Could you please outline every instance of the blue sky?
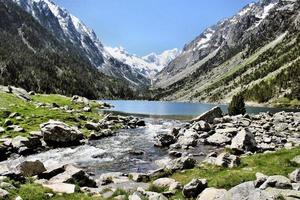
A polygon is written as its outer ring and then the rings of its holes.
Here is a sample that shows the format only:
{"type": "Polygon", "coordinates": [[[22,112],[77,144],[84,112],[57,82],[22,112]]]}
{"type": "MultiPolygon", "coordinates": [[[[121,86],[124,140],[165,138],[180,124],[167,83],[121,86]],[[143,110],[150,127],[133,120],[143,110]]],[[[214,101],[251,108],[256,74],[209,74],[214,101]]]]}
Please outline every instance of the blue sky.
{"type": "Polygon", "coordinates": [[[123,46],[129,52],[142,56],[154,52],[159,53],[165,50],[175,48],[181,48],[187,43],[192,40],[202,32],[207,27],[214,24],[220,20],[233,15],[246,5],[255,0],[53,0],[79,18],[87,25],[95,31],[104,45],[115,47],[116,46],[123,46]]]}

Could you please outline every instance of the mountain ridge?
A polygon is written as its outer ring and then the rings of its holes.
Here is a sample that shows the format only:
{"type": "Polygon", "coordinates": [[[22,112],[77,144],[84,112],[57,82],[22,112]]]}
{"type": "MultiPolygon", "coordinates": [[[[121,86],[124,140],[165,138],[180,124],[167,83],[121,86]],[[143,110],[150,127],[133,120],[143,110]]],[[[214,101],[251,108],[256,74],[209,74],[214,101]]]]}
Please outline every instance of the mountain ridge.
{"type": "MultiPolygon", "coordinates": [[[[264,75],[267,80],[267,75],[280,68],[282,66],[275,68],[271,66],[265,66],[265,73],[259,66],[263,65],[267,62],[277,63],[282,63],[281,58],[288,54],[292,54],[287,59],[285,63],[294,63],[293,57],[299,57],[298,44],[298,36],[300,25],[299,1],[291,0],[268,0],[250,4],[246,6],[238,13],[232,17],[224,20],[210,27],[191,42],[185,45],[182,53],[157,75],[155,85],[156,98],[166,100],[214,102],[228,103],[232,96],[238,92],[243,92],[248,93],[247,100],[258,101],[258,99],[252,98],[247,91],[251,90],[252,85],[258,77],[254,73],[264,75]],[[267,59],[265,55],[269,55],[271,51],[277,56],[271,60],[267,59]],[[239,79],[246,78],[248,81],[244,82],[239,79]],[[282,52],[281,49],[286,49],[286,52],[282,52]],[[255,62],[258,59],[261,63],[255,62]],[[292,42],[293,46],[289,45],[292,42]]],[[[259,100],[260,103],[266,102],[290,95],[285,92],[281,91],[274,85],[272,88],[273,94],[263,101],[259,100]]],[[[298,79],[290,75],[292,83],[283,90],[288,90],[292,93],[297,90],[298,79]]],[[[293,64],[294,68],[289,68],[289,70],[297,69],[295,72],[300,75],[298,71],[299,65],[293,64]]],[[[271,78],[278,81],[282,78],[276,76],[271,78]]],[[[292,94],[293,98],[300,98],[292,94]]]]}

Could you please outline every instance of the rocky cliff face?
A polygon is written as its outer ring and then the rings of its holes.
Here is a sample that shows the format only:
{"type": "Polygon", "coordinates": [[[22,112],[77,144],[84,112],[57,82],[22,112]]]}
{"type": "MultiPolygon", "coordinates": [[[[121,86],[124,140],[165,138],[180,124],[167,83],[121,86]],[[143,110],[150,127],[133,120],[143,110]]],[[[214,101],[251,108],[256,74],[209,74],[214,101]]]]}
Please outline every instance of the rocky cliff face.
{"type": "MultiPolygon", "coordinates": [[[[164,88],[157,91],[164,93],[157,96],[160,98],[168,99],[204,101],[226,101],[235,93],[239,91],[244,90],[243,87],[249,87],[259,79],[266,78],[277,69],[277,74],[280,74],[282,65],[293,64],[299,57],[299,51],[293,48],[300,45],[297,39],[300,26],[299,1],[295,0],[264,0],[256,3],[249,4],[233,17],[224,20],[208,28],[194,40],[185,46],[182,53],[164,69],[157,76],[157,80],[155,84],[157,88],[164,88]],[[258,66],[265,64],[267,54],[279,53],[282,49],[286,49],[278,56],[281,56],[288,51],[295,56],[289,58],[280,66],[275,69],[270,66],[265,68],[264,75],[249,78],[252,73],[262,73],[258,66]],[[242,77],[247,77],[247,84],[240,81],[242,77]],[[238,70],[239,74],[235,74],[238,70]]],[[[276,56],[272,61],[277,59],[277,63],[281,63],[276,56]]],[[[274,79],[274,76],[268,78],[274,79]]]]}

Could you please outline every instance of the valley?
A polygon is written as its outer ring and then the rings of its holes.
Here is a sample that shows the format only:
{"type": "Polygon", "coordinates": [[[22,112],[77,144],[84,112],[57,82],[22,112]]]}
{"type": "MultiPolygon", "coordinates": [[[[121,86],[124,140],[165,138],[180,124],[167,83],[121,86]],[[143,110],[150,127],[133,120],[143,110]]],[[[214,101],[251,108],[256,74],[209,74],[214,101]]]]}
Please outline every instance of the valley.
{"type": "MultiPolygon", "coordinates": [[[[171,48],[159,52],[135,55],[122,46],[114,47],[104,44],[104,39],[80,19],[58,4],[59,0],[0,0],[0,200],[178,200],[185,199],[208,200],[295,200],[300,199],[300,2],[296,0],[258,0],[247,5],[234,15],[206,28],[182,48],[171,48]]],[[[131,14],[120,11],[112,13],[118,20],[131,14]]],[[[126,32],[110,33],[111,37],[119,35],[126,36],[126,32]]],[[[175,14],[181,13],[185,10],[181,7],[175,14]]],[[[101,5],[99,12],[107,12],[101,5]]],[[[169,26],[164,25],[160,32],[169,26]]],[[[145,24],[150,27],[152,21],[145,24]]]]}

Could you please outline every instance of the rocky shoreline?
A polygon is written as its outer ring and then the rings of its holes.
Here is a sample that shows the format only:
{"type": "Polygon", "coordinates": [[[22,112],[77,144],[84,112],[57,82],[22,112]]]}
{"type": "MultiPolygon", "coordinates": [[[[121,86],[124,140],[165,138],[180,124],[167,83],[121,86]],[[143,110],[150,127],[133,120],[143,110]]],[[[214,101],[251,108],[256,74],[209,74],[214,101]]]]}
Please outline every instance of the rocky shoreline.
{"type": "MultiPolygon", "coordinates": [[[[263,113],[256,115],[244,115],[232,116],[224,115],[218,106],[211,110],[171,131],[166,134],[157,134],[154,138],[154,148],[161,148],[168,149],[170,159],[161,163],[161,168],[144,173],[136,172],[129,173],[117,172],[104,173],[98,179],[76,166],[69,164],[60,166],[50,167],[38,160],[25,161],[16,166],[0,165],[0,198],[11,199],[10,191],[17,190],[20,185],[26,184],[29,180],[53,191],[47,194],[49,199],[58,194],[74,194],[79,192],[88,195],[92,198],[141,200],[146,199],[156,200],[171,199],[197,199],[201,200],[234,199],[277,199],[282,196],[289,199],[297,199],[300,195],[300,169],[296,167],[287,177],[275,174],[267,176],[262,173],[256,173],[256,180],[244,182],[230,189],[215,188],[209,187],[209,180],[196,176],[187,183],[183,184],[171,177],[173,174],[182,173],[191,169],[199,169],[203,166],[217,166],[228,170],[240,167],[242,158],[259,154],[268,154],[284,149],[291,149],[298,148],[300,143],[300,113],[293,112],[263,113]],[[206,154],[200,151],[196,154],[207,157],[199,162],[190,151],[201,145],[211,145],[215,150],[206,154]],[[124,191],[125,194],[116,195],[116,191],[124,191]],[[18,182],[17,186],[14,182],[18,182]]],[[[78,114],[78,127],[68,125],[62,121],[52,120],[40,124],[40,130],[32,132],[26,137],[19,135],[25,131],[15,122],[25,117],[21,113],[6,111],[2,131],[12,131],[18,136],[0,139],[0,156],[1,160],[31,155],[54,148],[66,147],[86,144],[92,140],[100,140],[106,137],[113,137],[117,129],[132,129],[138,127],[145,126],[145,121],[134,117],[128,117],[108,115],[96,121],[82,114],[92,112],[95,108],[90,106],[92,102],[82,97],[75,96],[70,100],[81,105],[80,110],[61,105],[34,102],[35,108],[46,108],[52,110],[59,110],[71,114],[78,114]],[[89,135],[84,134],[79,127],[89,131],[89,135]]],[[[20,89],[8,89],[4,90],[21,98],[25,101],[29,101],[34,94],[20,89]]],[[[298,156],[289,162],[296,166],[300,167],[300,160],[298,156]]],[[[137,150],[131,154],[141,154],[137,150]]],[[[99,108],[106,105],[100,104],[99,108]]],[[[22,199],[19,195],[18,200],[22,199]]]]}

